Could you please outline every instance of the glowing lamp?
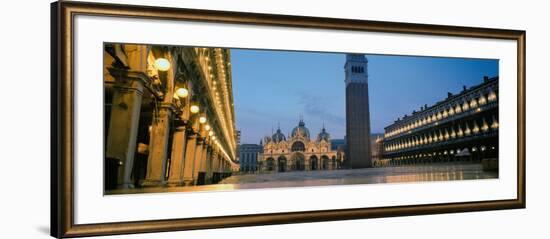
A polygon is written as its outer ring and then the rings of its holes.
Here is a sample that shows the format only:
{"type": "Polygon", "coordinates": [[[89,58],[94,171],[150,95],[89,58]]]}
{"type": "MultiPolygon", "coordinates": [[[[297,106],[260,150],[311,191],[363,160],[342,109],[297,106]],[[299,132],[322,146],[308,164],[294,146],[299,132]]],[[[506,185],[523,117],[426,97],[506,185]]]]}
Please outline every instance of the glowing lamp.
{"type": "Polygon", "coordinates": [[[214,136],[214,135],[213,131],[211,131],[207,134],[210,136],[214,136]]]}
{"type": "Polygon", "coordinates": [[[181,98],[183,98],[187,97],[189,93],[187,89],[183,88],[178,88],[176,91],[176,95],[181,98]]]}
{"type": "Polygon", "coordinates": [[[211,136],[212,140],[216,140],[217,143],[216,137],[217,136],[211,136]]]}
{"type": "Polygon", "coordinates": [[[200,116],[199,118],[199,122],[202,124],[206,123],[207,120],[205,116],[200,116]]]}
{"type": "Polygon", "coordinates": [[[206,126],[205,124],[205,129],[206,131],[210,131],[211,127],[211,126],[207,124],[206,126]]]}
{"type": "Polygon", "coordinates": [[[198,113],[199,111],[199,106],[195,105],[191,105],[193,106],[190,106],[190,112],[193,113],[198,113]]]}
{"type": "Polygon", "coordinates": [[[154,65],[157,70],[162,71],[167,71],[170,67],[170,63],[167,59],[163,58],[159,58],[155,60],[154,65]]]}

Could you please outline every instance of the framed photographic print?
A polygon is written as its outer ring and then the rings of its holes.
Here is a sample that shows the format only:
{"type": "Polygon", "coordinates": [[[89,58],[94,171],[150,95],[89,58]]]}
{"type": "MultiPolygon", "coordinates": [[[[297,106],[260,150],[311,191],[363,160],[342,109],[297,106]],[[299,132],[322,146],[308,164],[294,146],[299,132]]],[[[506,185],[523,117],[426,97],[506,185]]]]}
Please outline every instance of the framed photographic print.
{"type": "Polygon", "coordinates": [[[525,206],[525,31],[281,15],[77,2],[52,2],[52,80],[51,233],[54,238],[322,221],[520,208],[525,206]]]}

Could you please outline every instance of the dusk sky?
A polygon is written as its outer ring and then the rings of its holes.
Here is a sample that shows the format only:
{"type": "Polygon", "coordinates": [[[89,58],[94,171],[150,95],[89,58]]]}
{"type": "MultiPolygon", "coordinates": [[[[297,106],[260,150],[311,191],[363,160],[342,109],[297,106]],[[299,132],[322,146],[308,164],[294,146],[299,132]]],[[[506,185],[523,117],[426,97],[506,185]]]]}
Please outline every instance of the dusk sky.
{"type": "MultiPolygon", "coordinates": [[[[345,75],[344,70],[345,54],[337,53],[324,53],[280,51],[231,49],[234,103],[237,127],[241,132],[241,143],[258,143],[263,136],[270,135],[279,125],[286,136],[297,125],[301,114],[313,138],[319,133],[323,123],[333,139],[343,139],[345,135],[345,75]]],[[[394,122],[397,118],[416,110],[425,104],[432,105],[447,97],[447,92],[456,93],[461,92],[463,84],[469,87],[481,83],[484,76],[498,76],[498,60],[452,58],[395,56],[385,55],[367,55],[368,63],[371,133],[383,133],[385,127],[394,122]]]]}

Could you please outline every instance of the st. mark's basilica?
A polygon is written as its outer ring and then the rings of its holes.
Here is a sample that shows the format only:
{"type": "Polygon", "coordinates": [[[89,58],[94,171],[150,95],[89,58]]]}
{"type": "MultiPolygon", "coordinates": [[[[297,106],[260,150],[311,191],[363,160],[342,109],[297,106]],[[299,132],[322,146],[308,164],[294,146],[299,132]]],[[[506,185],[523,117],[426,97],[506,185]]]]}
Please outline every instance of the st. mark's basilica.
{"type": "Polygon", "coordinates": [[[327,131],[324,126],[317,135],[312,138],[310,131],[307,127],[303,119],[300,119],[297,126],[294,127],[288,137],[283,133],[280,126],[273,135],[264,137],[261,144],[263,146],[262,151],[258,160],[259,168],[263,171],[272,171],[276,172],[297,171],[320,170],[330,170],[337,169],[342,162],[343,154],[343,150],[333,150],[330,135],[327,131]]]}

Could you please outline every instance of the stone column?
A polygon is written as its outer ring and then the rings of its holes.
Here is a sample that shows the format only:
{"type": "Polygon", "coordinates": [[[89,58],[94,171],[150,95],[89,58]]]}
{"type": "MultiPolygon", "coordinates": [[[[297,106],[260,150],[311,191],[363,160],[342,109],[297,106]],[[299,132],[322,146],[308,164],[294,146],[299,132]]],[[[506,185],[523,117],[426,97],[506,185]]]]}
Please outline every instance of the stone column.
{"type": "Polygon", "coordinates": [[[292,159],[289,160],[288,159],[286,163],[287,165],[287,171],[293,171],[292,166],[292,162],[293,164],[292,159]]]}
{"type": "Polygon", "coordinates": [[[205,144],[204,139],[199,139],[198,137],[197,142],[197,146],[195,150],[195,155],[193,171],[194,184],[196,184],[198,179],[199,171],[202,163],[202,158],[203,149],[205,144]]]}
{"type": "Polygon", "coordinates": [[[179,186],[183,185],[183,168],[185,160],[186,133],[186,126],[180,126],[175,128],[173,135],[172,149],[171,158],[171,165],[169,174],[168,185],[171,186],[179,186]]]}
{"type": "Polygon", "coordinates": [[[218,165],[217,172],[219,176],[218,175],[218,180],[224,179],[223,178],[223,157],[220,155],[218,158],[218,165]]]}
{"type": "Polygon", "coordinates": [[[227,163],[224,159],[222,162],[222,176],[223,174],[222,178],[226,178],[227,176],[227,163]]]}
{"type": "Polygon", "coordinates": [[[217,165],[216,162],[217,154],[217,150],[216,152],[215,148],[211,147],[210,151],[211,151],[208,162],[209,166],[207,167],[206,178],[206,182],[208,183],[212,183],[213,181],[213,174],[217,165]]]}
{"type": "Polygon", "coordinates": [[[196,147],[197,137],[194,133],[193,135],[188,136],[187,141],[185,156],[183,172],[184,182],[185,185],[192,185],[192,184],[194,180],[193,175],[195,152],[196,147]]]}
{"type": "Polygon", "coordinates": [[[219,169],[219,173],[220,177],[219,175],[220,178],[218,179],[223,180],[224,176],[224,166],[225,168],[224,162],[222,157],[220,160],[219,166],[220,164],[219,169]]]}
{"type": "Polygon", "coordinates": [[[211,146],[209,146],[207,141],[203,143],[203,144],[200,162],[201,162],[200,165],[198,172],[199,172],[199,178],[200,182],[199,183],[200,185],[204,185],[206,181],[206,175],[208,160],[208,154],[209,150],[207,149],[211,146]]]}
{"type": "Polygon", "coordinates": [[[219,153],[216,149],[214,155],[214,156],[212,159],[212,182],[216,184],[219,176],[219,153]]]}
{"type": "Polygon", "coordinates": [[[172,104],[166,103],[162,103],[158,110],[158,116],[154,118],[152,124],[149,148],[149,153],[146,178],[142,185],[143,186],[160,186],[165,184],[165,173],[168,155],[168,142],[170,131],[170,120],[173,109],[172,104]]]}
{"type": "Polygon", "coordinates": [[[108,70],[115,78],[115,82],[110,121],[107,134],[106,153],[106,160],[115,160],[119,167],[117,173],[117,188],[133,188],[131,176],[137,144],[137,136],[144,84],[147,80],[147,76],[140,72],[130,72],[112,68],[108,70]]]}
{"type": "Polygon", "coordinates": [[[212,160],[212,152],[213,154],[212,146],[210,145],[208,145],[206,149],[206,157],[205,161],[206,161],[204,169],[205,176],[204,183],[206,184],[210,184],[211,180],[211,176],[212,160]]]}

